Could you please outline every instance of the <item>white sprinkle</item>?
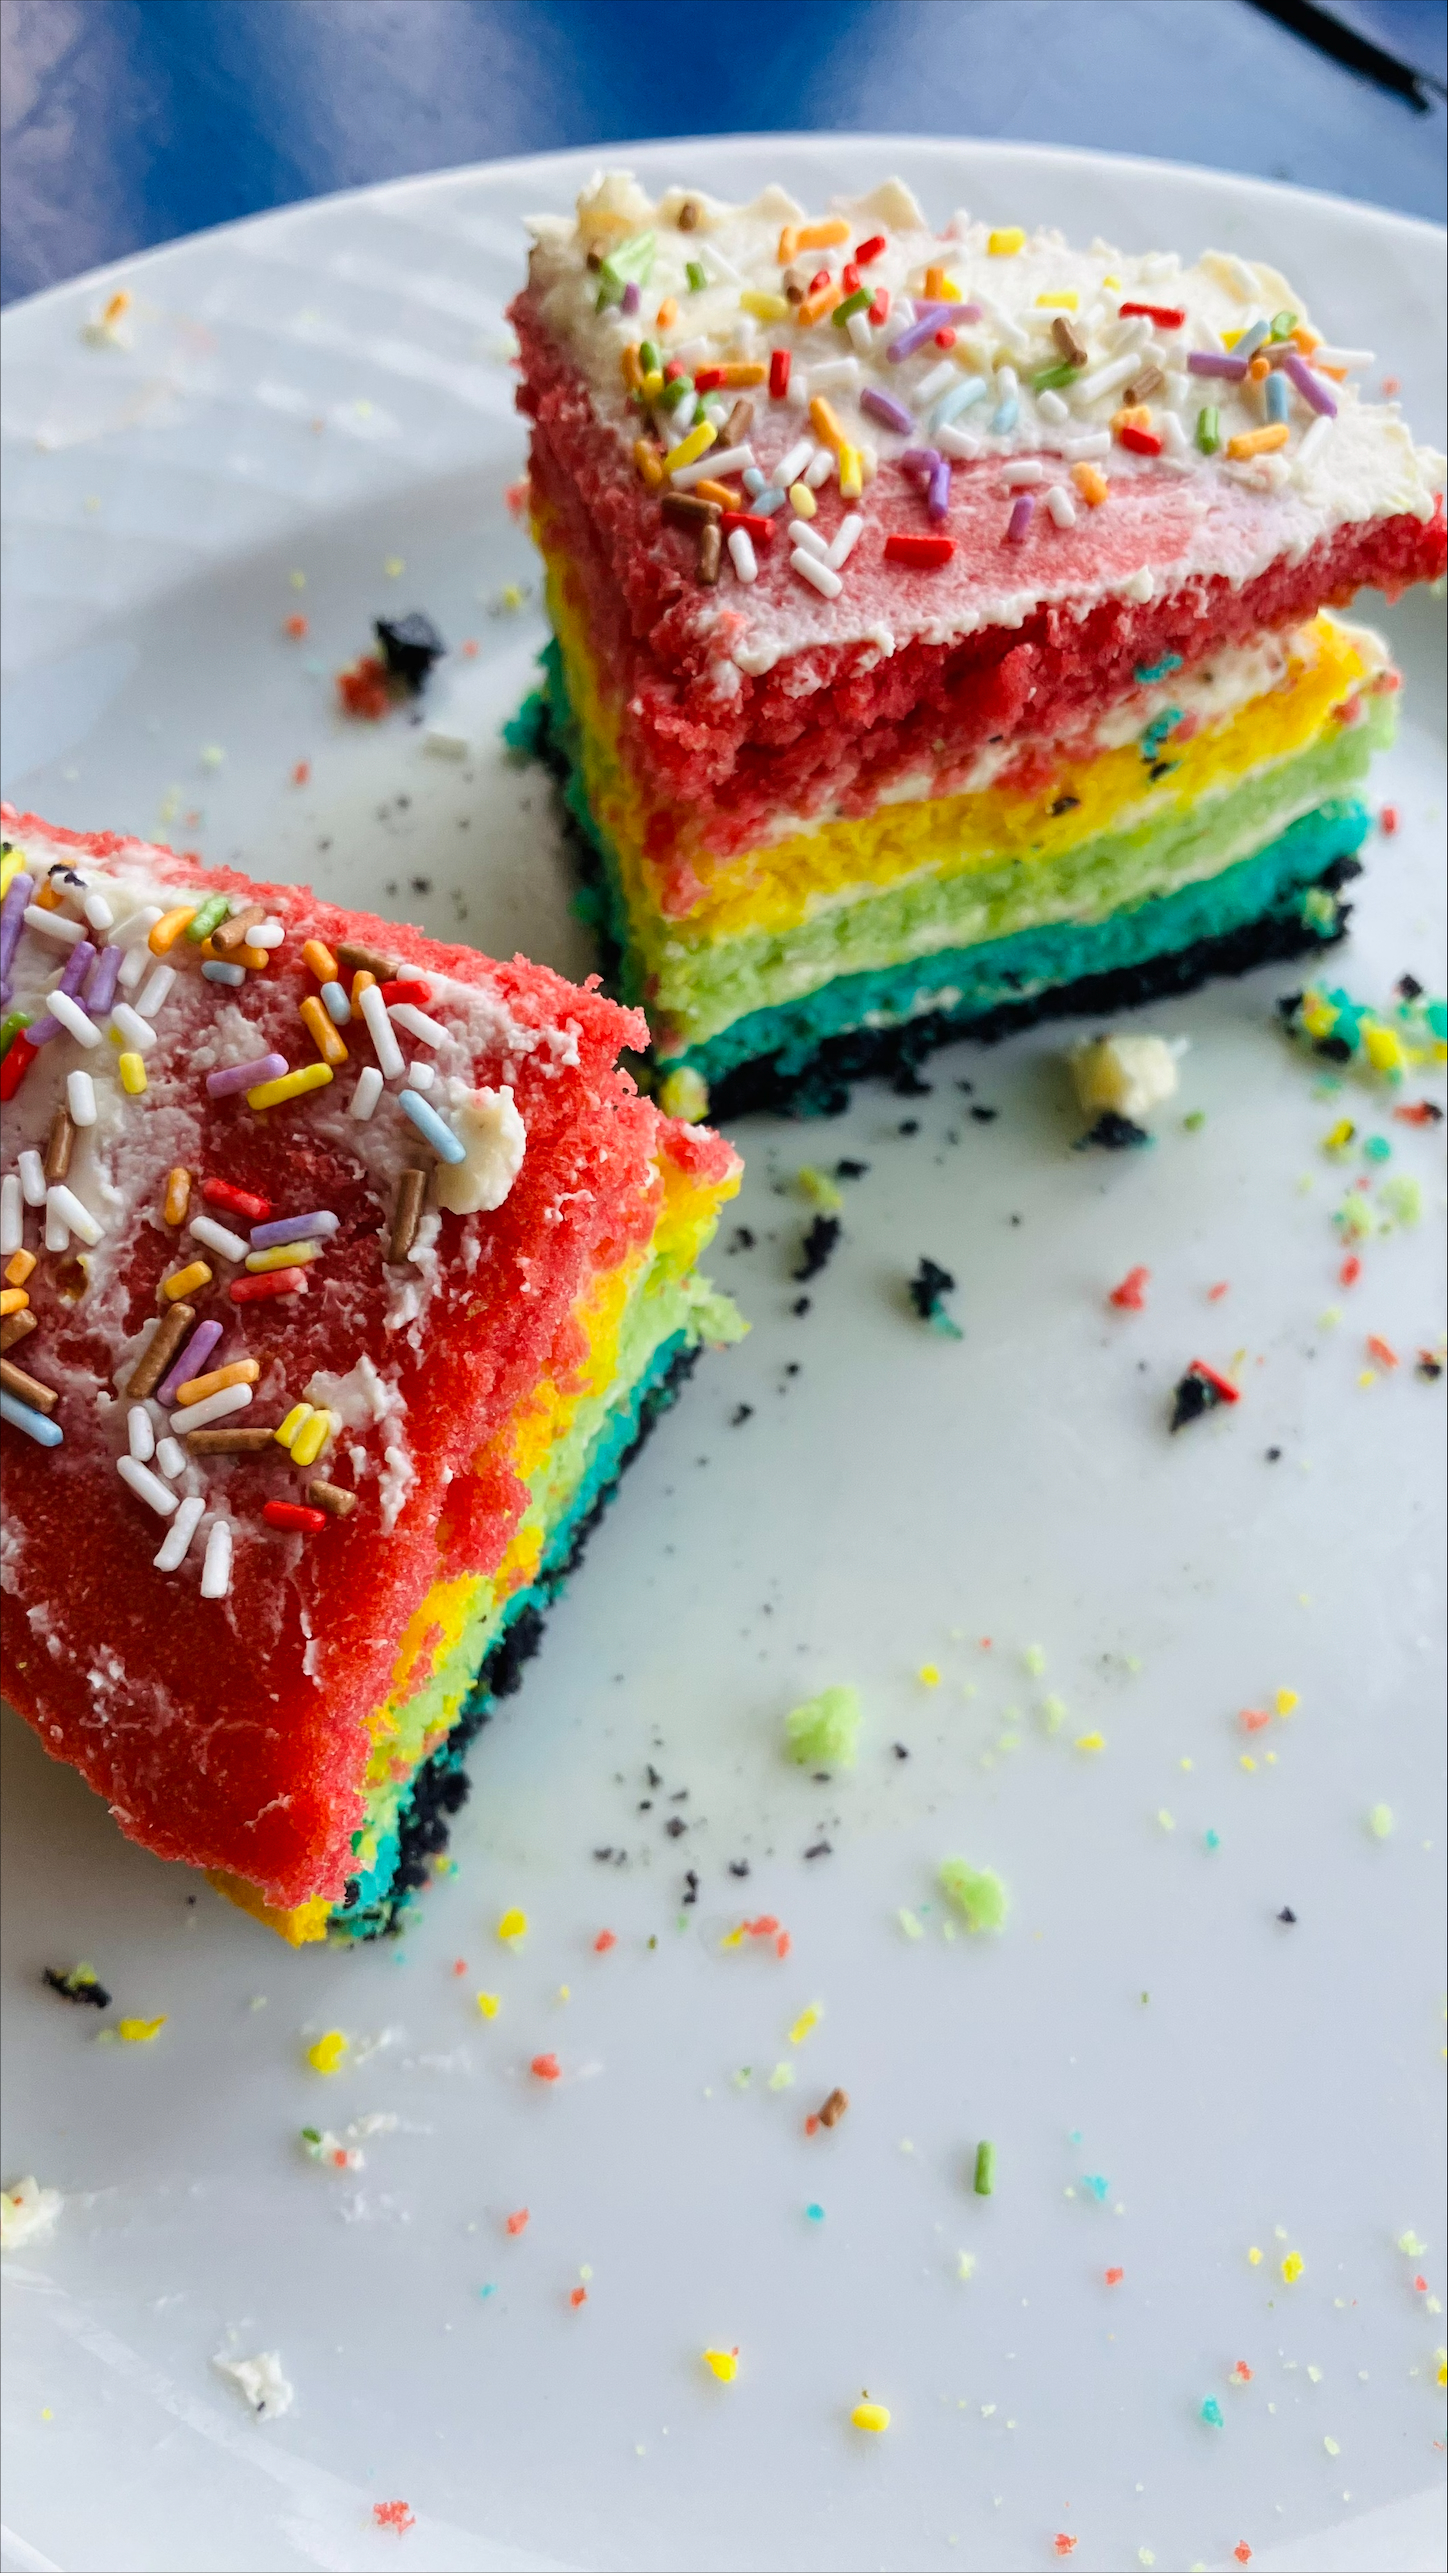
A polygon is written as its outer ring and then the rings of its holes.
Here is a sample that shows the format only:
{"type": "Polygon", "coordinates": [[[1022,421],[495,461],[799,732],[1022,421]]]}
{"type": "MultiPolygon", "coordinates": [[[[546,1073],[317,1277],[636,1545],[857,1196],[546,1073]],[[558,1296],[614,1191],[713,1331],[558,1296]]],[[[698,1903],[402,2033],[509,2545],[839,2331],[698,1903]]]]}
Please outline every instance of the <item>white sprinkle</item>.
{"type": "Polygon", "coordinates": [[[57,911],[45,909],[36,903],[26,907],[23,917],[26,924],[39,935],[64,946],[76,945],[85,935],[85,924],[57,911]]]}
{"type": "Polygon", "coordinates": [[[91,1076],[83,1070],[77,1069],[67,1075],[67,1104],[73,1124],[80,1130],[95,1125],[97,1117],[97,1104],[94,1086],[91,1076]]]}
{"type": "Polygon", "coordinates": [[[198,1216],[190,1221],[188,1229],[192,1236],[227,1260],[239,1264],[247,1258],[248,1244],[246,1240],[210,1216],[198,1216]]]}
{"type": "Polygon", "coordinates": [[[45,1251],[55,1254],[63,1254],[70,1248],[70,1232],[60,1208],[47,1202],[43,1238],[45,1251]]]}
{"type": "Polygon", "coordinates": [[[177,1509],[177,1497],[147,1465],[128,1455],[117,1459],[117,1471],[132,1491],[160,1516],[169,1518],[177,1509]]]}
{"type": "Polygon", "coordinates": [[[1171,410],[1160,410],[1157,415],[1158,423],[1166,449],[1173,454],[1182,454],[1186,452],[1189,444],[1182,422],[1171,410]]]}
{"type": "Polygon", "coordinates": [[[232,1537],[228,1522],[218,1520],[212,1527],[208,1536],[200,1588],[201,1597],[208,1599],[222,1598],[229,1592],[232,1563],[232,1537]]]}
{"type": "Polygon", "coordinates": [[[424,1058],[417,1058],[409,1065],[406,1082],[407,1086],[419,1091],[429,1090],[435,1083],[437,1076],[436,1067],[424,1058]]]}
{"type": "Polygon", "coordinates": [[[696,415],[700,407],[697,395],[690,388],[672,407],[669,413],[669,454],[682,446],[692,427],[696,425],[696,415]]]}
{"type": "Polygon", "coordinates": [[[134,992],[141,982],[150,963],[149,950],[143,945],[137,945],[123,956],[117,979],[121,991],[134,992]]]}
{"type": "Polygon", "coordinates": [[[11,1172],[0,1183],[0,1259],[9,1259],[24,1246],[24,1220],[22,1190],[18,1176],[11,1172]]]}
{"type": "Polygon", "coordinates": [[[161,965],[154,971],[137,997],[135,1005],[140,1015],[147,1020],[152,1020],[164,1002],[176,980],[176,970],[168,965],[161,965]]]}
{"type": "Polygon", "coordinates": [[[138,942],[144,943],[148,939],[151,930],[164,915],[157,906],[144,906],[131,916],[115,933],[113,943],[125,950],[133,949],[138,942]]]}
{"type": "Polygon", "coordinates": [[[1107,457],[1111,451],[1110,433],[1103,430],[1061,440],[1061,453],[1069,462],[1098,460],[1107,457]]]}
{"type": "Polygon", "coordinates": [[[1313,460],[1318,450],[1330,434],[1333,424],[1327,416],[1320,416],[1313,421],[1304,434],[1292,462],[1294,476],[1300,477],[1313,460]]]}
{"type": "Polygon", "coordinates": [[[814,523],[806,520],[801,520],[791,525],[790,531],[791,543],[798,548],[802,548],[823,562],[828,562],[831,546],[814,523]]]}
{"type": "Polygon", "coordinates": [[[382,1094],[384,1085],[381,1072],[374,1065],[361,1068],[348,1112],[355,1121],[364,1122],[371,1118],[382,1094]]]}
{"type": "Polygon", "coordinates": [[[57,1183],[50,1186],[47,1195],[47,1212],[54,1210],[59,1219],[88,1246],[94,1246],[102,1239],[102,1227],[78,1197],[67,1185],[57,1183]]]}
{"type": "Polygon", "coordinates": [[[156,1447],[155,1458],[157,1469],[169,1481],[173,1482],[185,1471],[188,1460],[186,1451],[174,1436],[162,1436],[156,1447]]]}
{"type": "Polygon", "coordinates": [[[934,432],[934,442],[939,452],[953,460],[974,462],[984,451],[982,438],[970,432],[948,424],[934,432]]]}
{"type": "Polygon", "coordinates": [[[836,470],[836,460],[832,451],[827,448],[820,448],[801,477],[805,485],[812,490],[819,490],[836,470]]]}
{"type": "Polygon", "coordinates": [[[27,1148],[18,1155],[17,1166],[22,1192],[26,1203],[33,1207],[46,1205],[47,1185],[42,1158],[38,1150],[27,1148]]]}
{"type": "Polygon", "coordinates": [[[671,475],[675,488],[684,489],[701,480],[744,469],[755,464],[754,449],[747,442],[732,448],[716,449],[698,458],[692,463],[672,470],[671,475]]]}
{"type": "Polygon", "coordinates": [[[811,400],[818,394],[840,388],[857,386],[860,379],[860,370],[857,358],[849,357],[824,362],[808,371],[808,395],[811,400]]]}
{"type": "Polygon", "coordinates": [[[156,1029],[128,1003],[117,1003],[111,1012],[111,1024],[118,1034],[124,1037],[132,1049],[144,1054],[157,1043],[156,1029]]]}
{"type": "Polygon", "coordinates": [[[1192,379],[1183,373],[1174,370],[1167,372],[1160,399],[1161,406],[1178,411],[1188,400],[1192,390],[1192,379]]]}
{"type": "Polygon", "coordinates": [[[973,290],[971,299],[979,304],[986,319],[993,325],[998,337],[1015,355],[1023,354],[1030,345],[1028,336],[997,302],[977,290],[973,290]]]}
{"type": "Polygon", "coordinates": [[[802,438],[793,445],[772,470],[772,479],[778,487],[788,488],[806,467],[815,451],[814,441],[809,438],[802,438]]]}
{"type": "Polygon", "coordinates": [[[867,357],[873,353],[874,333],[866,308],[859,308],[847,317],[845,327],[852,344],[860,356],[867,357]]]}
{"type": "Polygon", "coordinates": [[[1072,407],[1078,411],[1125,383],[1139,370],[1139,352],[1134,349],[1104,366],[1093,369],[1078,379],[1071,389],[1072,407]]]}
{"type": "Polygon", "coordinates": [[[177,1408],[171,1415],[171,1429],[178,1434],[206,1427],[250,1406],[253,1396],[252,1385],[243,1383],[225,1387],[188,1407],[177,1408]]]}
{"type": "Polygon", "coordinates": [[[156,1445],[154,1425],[150,1411],[144,1403],[135,1403],[127,1409],[127,1432],[129,1453],[137,1462],[148,1463],[154,1455],[156,1445]]]}
{"type": "Polygon", "coordinates": [[[1068,407],[1059,394],[1049,388],[1036,395],[1037,409],[1043,418],[1055,426],[1063,423],[1070,416],[1068,407]]]}
{"type": "Polygon", "coordinates": [[[826,558],[830,569],[838,574],[848,560],[863,531],[864,517],[856,512],[850,512],[842,521],[828,550],[826,558]]]}
{"type": "Polygon", "coordinates": [[[1077,514],[1073,499],[1064,486],[1058,484],[1050,487],[1045,494],[1045,506],[1056,525],[1062,528],[1072,528],[1077,522],[1077,514]]]}
{"type": "Polygon", "coordinates": [[[719,282],[741,285],[745,282],[739,271],[708,237],[701,236],[693,246],[694,255],[709,275],[719,282]]]}
{"type": "Polygon", "coordinates": [[[959,378],[959,370],[952,359],[945,359],[929,371],[911,390],[911,400],[917,407],[927,407],[959,378]]]}
{"type": "Polygon", "coordinates": [[[1351,371],[1371,368],[1376,362],[1375,353],[1365,350],[1343,349],[1320,344],[1312,350],[1307,362],[1311,366],[1333,365],[1351,371]]]}
{"type": "Polygon", "coordinates": [[[737,578],[744,584],[752,584],[758,578],[758,566],[753,544],[746,529],[736,527],[727,538],[727,546],[737,578]]]}
{"type": "Polygon", "coordinates": [[[1139,349],[1150,337],[1153,326],[1148,316],[1136,315],[1109,325],[1102,336],[1108,348],[1118,355],[1139,349]]]}
{"type": "Polygon", "coordinates": [[[104,935],[114,926],[114,914],[104,897],[99,892],[89,892],[84,900],[83,908],[87,924],[104,935]]]}
{"type": "Polygon", "coordinates": [[[101,1042],[101,1031],[80,1005],[69,995],[58,989],[49,995],[46,1005],[47,1009],[76,1041],[89,1050],[101,1042]]]}
{"type": "Polygon", "coordinates": [[[195,1531],[205,1511],[205,1500],[199,1496],[191,1496],[180,1502],[159,1552],[154,1559],[154,1568],[167,1573],[177,1570],[185,1558],[195,1531]]]}
{"type": "Polygon", "coordinates": [[[823,596],[832,599],[840,594],[843,584],[839,577],[826,563],[799,548],[791,553],[791,567],[823,596]]]}
{"type": "Polygon", "coordinates": [[[286,932],[282,922],[270,917],[248,932],[248,943],[258,948],[273,949],[284,943],[286,932]]]}
{"type": "Polygon", "coordinates": [[[1016,462],[1009,462],[1004,466],[1002,478],[1007,488],[1022,488],[1042,484],[1046,479],[1046,468],[1037,460],[1024,460],[1016,462]]]}
{"type": "Polygon", "coordinates": [[[360,1006],[384,1079],[399,1078],[405,1071],[406,1065],[380,989],[375,983],[362,992],[360,1006]]]}
{"type": "Polygon", "coordinates": [[[395,1024],[426,1044],[436,1046],[444,1042],[448,1032],[442,1024],[411,1003],[399,1002],[391,1006],[390,1014],[395,1024]]]}

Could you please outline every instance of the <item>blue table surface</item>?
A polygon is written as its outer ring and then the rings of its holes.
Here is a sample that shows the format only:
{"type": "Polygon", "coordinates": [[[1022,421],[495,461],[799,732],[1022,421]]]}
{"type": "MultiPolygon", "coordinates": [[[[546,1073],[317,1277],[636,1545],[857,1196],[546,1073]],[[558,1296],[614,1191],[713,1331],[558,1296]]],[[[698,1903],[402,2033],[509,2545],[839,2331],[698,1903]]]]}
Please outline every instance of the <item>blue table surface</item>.
{"type": "MultiPolygon", "coordinates": [[[[1445,203],[1445,113],[1440,93],[1424,113],[1344,68],[1242,0],[710,0],[702,7],[671,0],[5,0],[0,295],[9,301],[128,253],[216,223],[335,189],[502,155],[677,135],[791,129],[897,131],[1064,143],[1193,162],[1332,191],[1442,221],[1445,203]]],[[[1446,0],[1335,0],[1337,15],[1442,81],[1446,0]]]]}

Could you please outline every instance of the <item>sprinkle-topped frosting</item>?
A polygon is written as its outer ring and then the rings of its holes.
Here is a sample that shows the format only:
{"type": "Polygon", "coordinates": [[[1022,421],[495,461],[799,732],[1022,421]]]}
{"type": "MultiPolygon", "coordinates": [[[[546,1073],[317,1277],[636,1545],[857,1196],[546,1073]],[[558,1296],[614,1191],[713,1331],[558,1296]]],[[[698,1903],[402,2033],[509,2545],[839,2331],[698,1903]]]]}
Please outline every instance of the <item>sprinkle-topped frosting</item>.
{"type": "Polygon", "coordinates": [[[778,187],[739,207],[674,188],[653,204],[628,174],[611,174],[583,191],[575,218],[535,217],[529,290],[515,311],[525,338],[540,332],[586,382],[595,418],[625,442],[636,474],[698,550],[696,633],[709,639],[721,690],[813,645],[866,641],[887,656],[908,638],[939,644],[991,624],[1018,625],[1044,600],[1082,613],[1106,594],[1143,602],[1191,578],[1245,585],[1281,556],[1295,562],[1345,525],[1394,516],[1427,523],[1441,505],[1442,459],[1416,447],[1394,404],[1368,402],[1357,385],[1375,353],[1330,345],[1275,267],[1212,251],[1187,268],[1172,254],[1137,255],[956,217],[935,235],[906,187],[892,180],[813,219],[778,187]]]}

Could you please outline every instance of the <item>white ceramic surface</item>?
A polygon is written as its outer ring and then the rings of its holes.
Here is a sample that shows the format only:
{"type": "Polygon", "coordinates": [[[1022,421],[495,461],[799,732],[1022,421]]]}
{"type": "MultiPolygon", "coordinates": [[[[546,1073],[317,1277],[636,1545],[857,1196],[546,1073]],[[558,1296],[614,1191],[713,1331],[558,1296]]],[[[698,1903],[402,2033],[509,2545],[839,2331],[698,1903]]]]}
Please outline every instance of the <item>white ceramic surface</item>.
{"type": "MultiPolygon", "coordinates": [[[[1355,1086],[1337,1101],[1273,1030],[1280,969],[1151,1011],[1148,1024],[1191,1040],[1180,1103],[1150,1154],[1077,1156],[1057,1030],[937,1058],[923,1099],[867,1089],[840,1123],[743,1129],[752,1248],[713,1258],[756,1326],[740,1351],[707,1362],[632,1474],[525,1683],[477,1748],[457,1859],[400,1945],[297,1955],[122,1838],[80,1782],[7,1725],[5,2178],[33,2169],[68,2197],[52,2242],[8,2261],[6,2565],[23,2568],[1027,2566],[1140,2564],[1383,2567],[1440,2565],[1442,2258],[1395,2248],[1407,2228],[1441,2242],[1441,1391],[1410,1363],[1441,1325],[1441,1146],[1355,1086]],[[1368,1244],[1362,1284],[1342,1292],[1327,1128],[1345,1105],[1426,1183],[1429,1220],[1368,1244]],[[858,1770],[824,1787],[779,1760],[784,1710],[828,1679],[856,1681],[868,1713],[858,1770]],[[871,1165],[849,1188],[844,1245],[797,1318],[789,1272],[808,1213],[789,1175],[845,1154],[871,1165]],[[1014,1908],[998,1942],[946,1939],[932,1871],[951,1852],[1002,1871],[1014,1908]],[[169,2014],[154,2045],[109,2046],[38,1977],[90,1957],[125,2011],[169,2014]],[[1242,1405],[1168,1439],[1168,1388],[1187,1360],[1248,1351],[1242,1405]],[[209,2360],[276,2349],[297,2392],[286,2418],[257,2425],[209,2360]],[[957,1273],[958,1346],[917,1325],[902,1288],[922,1252],[957,1273]],[[307,2162],[298,2129],[393,2112],[352,2177],[307,2162]],[[305,2069],[307,2037],[333,2023],[386,2045],[332,2081],[305,2069]],[[720,1947],[732,1921],[768,1908],[792,1931],[790,1958],[720,1947]],[[1109,1314],[1104,1294],[1137,1261],[1153,1271],[1144,1315],[1109,1314]],[[1238,1719],[1285,1684],[1301,1708],[1249,1741],[1238,1719]],[[835,2082],[853,2103],[831,2136],[801,2126],[835,2082]],[[893,2410],[882,2439],[848,2427],[863,2386],[893,2410]],[[979,2138],[997,2144],[996,2195],[968,2186],[979,2138]],[[373,2526],[371,2504],[399,2498],[417,2515],[405,2535],[373,2526]],[[739,2344],[738,2382],[716,2385],[699,2352],[739,2344]],[[492,1935],[506,1903],[533,1922],[519,1954],[492,1935]],[[1405,1353],[1365,1389],[1369,1331],[1405,1353]],[[565,2067],[553,2089],[526,2071],[540,2047],[565,2067]]],[[[495,747],[540,638],[527,541],[502,499],[522,466],[501,312],[522,265],[521,214],[568,201],[589,161],[561,155],[316,203],[179,245],[6,315],[7,792],[70,824],[140,830],[578,971],[587,965],[547,786],[495,747]],[[403,720],[354,731],[330,712],[330,672],[366,644],[372,615],[420,604],[479,654],[440,683],[474,749],[448,761],[403,720]],[[81,335],[116,284],[134,293],[127,349],[81,335]]],[[[1394,217],[1207,173],[1043,151],[825,137],[639,149],[635,166],[743,195],[774,174],[811,200],[898,169],[938,217],[957,206],[1143,245],[1256,249],[1285,268],[1338,337],[1380,350],[1423,433],[1442,435],[1442,237],[1394,217]]],[[[1378,998],[1405,967],[1441,986],[1441,607],[1419,598],[1389,619],[1409,682],[1402,739],[1374,786],[1403,824],[1375,845],[1341,978],[1378,998]]]]}

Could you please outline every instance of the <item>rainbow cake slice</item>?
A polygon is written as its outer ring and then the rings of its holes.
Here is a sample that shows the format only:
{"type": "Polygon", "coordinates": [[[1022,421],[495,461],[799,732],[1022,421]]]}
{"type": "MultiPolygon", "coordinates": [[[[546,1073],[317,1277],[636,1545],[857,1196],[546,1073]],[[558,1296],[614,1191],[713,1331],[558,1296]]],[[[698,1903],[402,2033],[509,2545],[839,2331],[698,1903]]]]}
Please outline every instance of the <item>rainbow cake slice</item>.
{"type": "Polygon", "coordinates": [[[128,1834],[163,1856],[204,1867],[221,1890],[295,1940],[384,1930],[429,1871],[463,1795],[466,1743],[537,1643],[541,1619],[627,1458],[705,1341],[726,1342],[743,1327],[694,1266],[740,1167],[717,1135],[665,1118],[616,1061],[644,1035],[636,1016],[519,958],[508,964],[125,838],[77,836],[5,810],[3,925],[4,1630],[6,1690],[53,1756],[78,1766],[128,1834]]]}
{"type": "Polygon", "coordinates": [[[627,175],[596,179],[571,218],[537,217],[528,286],[515,302],[534,519],[555,635],[533,736],[566,776],[619,991],[647,1009],[666,1099],[681,1111],[835,1107],[854,1073],[908,1066],[933,1043],[1063,1009],[1098,1010],[1332,940],[1368,818],[1354,791],[1391,727],[1394,678],[1380,644],[1326,617],[1367,583],[1393,595],[1445,566],[1441,460],[1416,448],[1395,407],[1359,395],[1370,353],[1329,347],[1274,268],[1210,252],[1196,266],[956,219],[937,237],[898,182],[813,220],[776,188],[741,209],[675,188],[654,205],[627,175]]]}

